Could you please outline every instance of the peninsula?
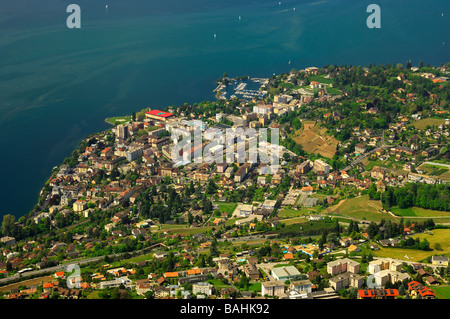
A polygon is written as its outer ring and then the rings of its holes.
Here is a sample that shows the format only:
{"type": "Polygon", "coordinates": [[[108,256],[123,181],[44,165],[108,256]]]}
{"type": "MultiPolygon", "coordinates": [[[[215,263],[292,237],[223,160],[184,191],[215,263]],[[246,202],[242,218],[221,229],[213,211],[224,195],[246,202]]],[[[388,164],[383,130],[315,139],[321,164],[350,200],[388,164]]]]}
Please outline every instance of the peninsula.
{"type": "MultiPolygon", "coordinates": [[[[450,62],[439,66],[406,65],[341,66],[309,67],[261,79],[246,77],[231,79],[225,73],[218,83],[216,100],[170,107],[164,111],[150,106],[124,116],[107,119],[111,129],[85,137],[62,164],[54,168],[41,193],[33,212],[16,220],[13,215],[6,215],[2,222],[0,241],[0,299],[227,299],[231,298],[292,299],[401,299],[450,298],[450,227],[450,155],[449,140],[450,62]],[[249,160],[248,148],[233,162],[207,162],[195,156],[196,146],[174,152],[175,146],[196,131],[202,134],[201,148],[216,154],[222,134],[228,130],[240,131],[275,132],[279,134],[278,143],[270,137],[264,145],[270,154],[278,153],[278,165],[249,160]],[[174,162],[173,154],[193,156],[184,161],[174,162]],[[259,90],[246,90],[251,81],[258,83],[259,90]]],[[[247,148],[252,140],[248,137],[241,141],[247,148]]]]}

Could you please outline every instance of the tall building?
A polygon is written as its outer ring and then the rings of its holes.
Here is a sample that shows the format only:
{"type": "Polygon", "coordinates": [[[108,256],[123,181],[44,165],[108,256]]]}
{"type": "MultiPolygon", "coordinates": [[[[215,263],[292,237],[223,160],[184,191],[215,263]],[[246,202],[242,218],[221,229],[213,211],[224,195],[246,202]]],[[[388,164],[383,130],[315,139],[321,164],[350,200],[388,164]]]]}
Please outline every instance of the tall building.
{"type": "Polygon", "coordinates": [[[330,165],[319,159],[318,159],[314,161],[314,163],[313,170],[316,172],[322,172],[326,174],[328,174],[330,171],[330,165]]]}
{"type": "Polygon", "coordinates": [[[116,136],[119,138],[125,139],[128,138],[128,127],[123,125],[118,125],[116,129],[116,136]]]}

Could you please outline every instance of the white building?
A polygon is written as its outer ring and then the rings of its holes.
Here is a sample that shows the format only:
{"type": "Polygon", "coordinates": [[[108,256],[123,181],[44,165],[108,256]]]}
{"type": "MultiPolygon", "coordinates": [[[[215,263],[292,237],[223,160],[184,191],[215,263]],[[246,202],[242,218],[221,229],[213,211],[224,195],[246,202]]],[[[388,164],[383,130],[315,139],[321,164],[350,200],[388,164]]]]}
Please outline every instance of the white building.
{"type": "Polygon", "coordinates": [[[272,112],[272,107],[268,105],[257,105],[253,107],[253,112],[261,116],[263,115],[267,115],[269,116],[272,112]]]}
{"type": "Polygon", "coordinates": [[[261,292],[262,296],[268,295],[269,296],[279,296],[283,294],[285,290],[285,286],[283,282],[281,281],[266,281],[268,282],[263,282],[261,286],[261,292]]]}
{"type": "Polygon", "coordinates": [[[288,266],[284,267],[281,267],[273,268],[271,272],[271,274],[275,280],[283,281],[290,280],[298,276],[300,276],[300,272],[293,266],[288,266]]]}
{"type": "Polygon", "coordinates": [[[206,282],[197,282],[199,283],[194,283],[192,287],[193,294],[195,295],[198,293],[210,296],[212,293],[213,285],[206,282]]]}

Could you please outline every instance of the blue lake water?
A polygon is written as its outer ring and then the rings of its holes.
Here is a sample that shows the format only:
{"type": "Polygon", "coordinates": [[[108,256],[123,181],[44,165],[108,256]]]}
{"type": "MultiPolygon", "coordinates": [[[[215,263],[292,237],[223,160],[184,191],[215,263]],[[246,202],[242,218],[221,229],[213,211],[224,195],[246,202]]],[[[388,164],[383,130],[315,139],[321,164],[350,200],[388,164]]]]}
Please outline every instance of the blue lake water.
{"type": "Polygon", "coordinates": [[[62,162],[85,135],[108,128],[104,118],[138,111],[144,107],[159,108],[214,99],[215,80],[225,72],[232,76],[268,77],[273,74],[311,66],[323,66],[328,64],[367,65],[371,63],[404,63],[409,60],[416,65],[420,60],[435,65],[449,61],[450,2],[446,0],[420,1],[389,0],[377,1],[381,9],[381,29],[368,29],[366,7],[374,1],[326,0],[297,0],[279,1],[219,0],[113,0],[103,1],[18,0],[12,1],[0,0],[0,136],[1,158],[0,214],[14,214],[17,218],[28,213],[36,202],[40,189],[50,175],[52,167],[62,162]],[[68,29],[66,8],[71,2],[81,6],[81,29],[68,29]]]}

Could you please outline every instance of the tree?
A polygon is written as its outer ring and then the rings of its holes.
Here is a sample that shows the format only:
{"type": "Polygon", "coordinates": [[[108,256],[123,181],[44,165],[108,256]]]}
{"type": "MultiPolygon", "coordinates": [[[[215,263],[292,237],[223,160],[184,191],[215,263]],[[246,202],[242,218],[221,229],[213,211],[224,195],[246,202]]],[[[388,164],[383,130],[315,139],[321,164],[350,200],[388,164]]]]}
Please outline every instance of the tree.
{"type": "Polygon", "coordinates": [[[10,214],[7,214],[3,216],[2,228],[2,232],[3,236],[11,236],[14,234],[15,230],[15,216],[14,216],[10,214]]]}
{"type": "Polygon", "coordinates": [[[191,212],[188,212],[188,224],[191,225],[193,223],[194,219],[194,218],[191,212]]]}
{"type": "Polygon", "coordinates": [[[430,245],[426,238],[421,242],[420,241],[419,248],[420,249],[425,251],[430,250],[430,245]]]}
{"type": "Polygon", "coordinates": [[[377,191],[377,188],[375,183],[372,183],[370,187],[368,192],[369,196],[369,198],[373,200],[377,200],[380,199],[380,195],[377,191]]]}
{"type": "Polygon", "coordinates": [[[336,243],[337,239],[337,235],[334,233],[329,233],[326,238],[327,243],[336,243]]]}
{"type": "Polygon", "coordinates": [[[217,246],[217,240],[218,239],[214,238],[213,239],[210,246],[210,256],[214,256],[215,257],[219,255],[219,252],[217,246]]]}

